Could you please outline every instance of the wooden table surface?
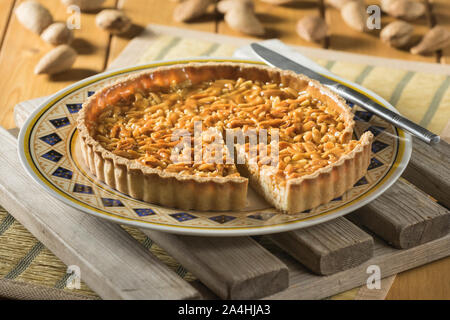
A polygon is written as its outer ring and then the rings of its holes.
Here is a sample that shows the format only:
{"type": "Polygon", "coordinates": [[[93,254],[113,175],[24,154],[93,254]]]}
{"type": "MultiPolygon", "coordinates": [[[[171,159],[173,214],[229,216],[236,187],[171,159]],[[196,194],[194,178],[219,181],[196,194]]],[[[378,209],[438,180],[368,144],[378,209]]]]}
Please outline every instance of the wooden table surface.
{"type": "MultiPolygon", "coordinates": [[[[13,15],[13,9],[24,0],[0,0],[0,83],[0,125],[9,128],[14,127],[13,116],[13,108],[18,102],[51,94],[78,80],[102,71],[118,55],[128,42],[128,38],[112,37],[95,26],[95,14],[81,14],[81,29],[75,31],[76,38],[73,44],[79,55],[72,71],[51,77],[34,75],[33,70],[37,62],[51,47],[34,34],[24,28],[13,15]]],[[[320,47],[377,56],[416,61],[443,63],[450,63],[450,48],[430,56],[415,56],[405,51],[390,48],[378,40],[378,31],[368,34],[363,34],[352,30],[344,24],[337,10],[324,6],[321,0],[302,0],[295,4],[283,6],[275,6],[256,0],[256,12],[268,31],[266,38],[278,38],[287,43],[315,47],[320,47]],[[299,38],[295,32],[295,21],[308,14],[320,14],[324,16],[331,27],[331,36],[321,44],[311,44],[299,38]]],[[[143,26],[152,23],[174,26],[216,33],[238,36],[245,36],[232,30],[212,11],[203,18],[189,24],[177,23],[172,20],[172,12],[177,2],[164,0],[106,0],[104,7],[117,7],[123,9],[136,25],[143,26]]],[[[425,266],[401,273],[396,278],[388,294],[387,299],[450,299],[450,257],[425,266]]],[[[450,0],[424,0],[428,5],[428,14],[414,23],[416,34],[424,34],[431,26],[438,24],[450,27],[450,0]]],[[[49,9],[56,20],[65,21],[70,15],[60,0],[38,0],[49,9]]],[[[382,16],[383,25],[393,19],[382,16]]],[[[366,1],[375,4],[380,1],[366,1]]]]}

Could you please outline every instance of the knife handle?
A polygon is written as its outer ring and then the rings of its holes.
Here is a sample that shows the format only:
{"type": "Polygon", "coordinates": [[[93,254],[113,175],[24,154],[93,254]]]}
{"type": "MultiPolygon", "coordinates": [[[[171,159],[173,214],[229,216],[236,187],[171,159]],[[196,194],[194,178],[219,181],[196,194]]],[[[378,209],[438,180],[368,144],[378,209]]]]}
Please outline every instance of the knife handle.
{"type": "Polygon", "coordinates": [[[427,143],[433,145],[439,143],[440,137],[417,124],[386,108],[382,106],[363,94],[353,89],[341,84],[327,85],[330,89],[347,100],[355,104],[385,120],[395,126],[405,130],[427,143]]]}

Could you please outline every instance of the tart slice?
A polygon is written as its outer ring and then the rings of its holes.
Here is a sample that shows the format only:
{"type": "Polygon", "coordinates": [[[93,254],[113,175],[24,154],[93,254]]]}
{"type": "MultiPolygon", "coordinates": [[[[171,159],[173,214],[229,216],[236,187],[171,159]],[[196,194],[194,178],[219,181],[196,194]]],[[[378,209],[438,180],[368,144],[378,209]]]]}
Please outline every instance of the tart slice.
{"type": "Polygon", "coordinates": [[[371,132],[364,133],[359,141],[351,140],[354,126],[353,115],[345,101],[318,83],[302,75],[266,67],[232,63],[205,63],[164,67],[124,79],[97,92],[85,102],[78,118],[79,137],[84,158],[91,172],[108,185],[134,198],[171,207],[200,210],[238,210],[245,207],[248,181],[270,203],[283,212],[298,213],[327,202],[341,195],[365,174],[370,160],[371,132]]]}

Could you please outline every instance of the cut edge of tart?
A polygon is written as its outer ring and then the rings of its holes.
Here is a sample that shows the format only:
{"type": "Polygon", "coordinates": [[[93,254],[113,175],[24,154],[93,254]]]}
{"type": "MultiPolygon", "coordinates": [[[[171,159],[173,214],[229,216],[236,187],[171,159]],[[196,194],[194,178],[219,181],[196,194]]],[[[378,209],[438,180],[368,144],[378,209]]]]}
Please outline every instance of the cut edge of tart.
{"type": "Polygon", "coordinates": [[[237,63],[188,63],[190,64],[162,67],[123,78],[99,90],[84,103],[79,115],[77,125],[82,153],[89,170],[99,179],[111,187],[134,198],[148,202],[187,210],[216,211],[240,210],[246,206],[248,181],[271,204],[285,213],[298,213],[328,202],[348,190],[366,173],[370,160],[371,143],[373,136],[370,132],[364,133],[351,151],[341,156],[338,160],[315,171],[297,178],[287,178],[281,182],[266,168],[259,169],[252,164],[238,164],[237,167],[243,176],[200,176],[193,174],[181,174],[151,167],[140,162],[117,155],[103,147],[94,137],[93,130],[96,125],[97,118],[104,108],[122,99],[126,99],[135,93],[137,89],[150,91],[169,87],[175,83],[186,83],[193,84],[216,79],[237,79],[242,76],[247,80],[273,81],[298,90],[303,89],[318,97],[328,105],[338,109],[346,125],[340,136],[342,143],[349,142],[353,133],[354,124],[353,115],[344,100],[316,81],[295,73],[267,67],[237,63]]]}

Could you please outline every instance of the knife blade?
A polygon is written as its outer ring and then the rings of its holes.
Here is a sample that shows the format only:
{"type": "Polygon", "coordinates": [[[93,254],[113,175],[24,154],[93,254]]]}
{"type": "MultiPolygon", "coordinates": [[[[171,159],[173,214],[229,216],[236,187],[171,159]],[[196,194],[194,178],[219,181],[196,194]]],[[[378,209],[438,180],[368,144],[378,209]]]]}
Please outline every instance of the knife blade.
{"type": "Polygon", "coordinates": [[[374,101],[368,96],[349,87],[331,78],[314,71],[276,52],[256,43],[252,43],[250,48],[265,62],[271,66],[286,70],[290,70],[318,81],[346,100],[357,105],[370,112],[376,115],[397,127],[405,130],[420,139],[432,145],[439,143],[440,137],[430,131],[392,111],[374,101]]]}

